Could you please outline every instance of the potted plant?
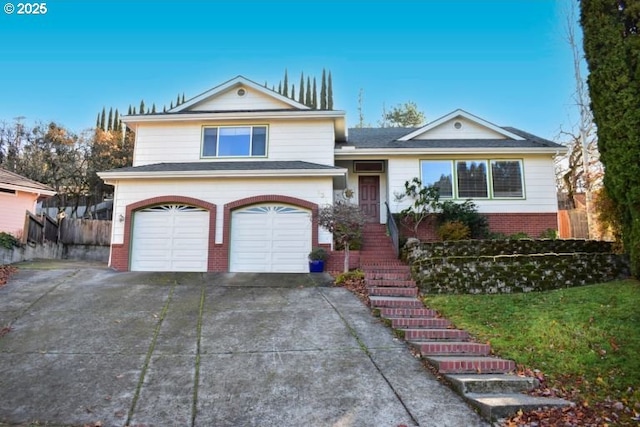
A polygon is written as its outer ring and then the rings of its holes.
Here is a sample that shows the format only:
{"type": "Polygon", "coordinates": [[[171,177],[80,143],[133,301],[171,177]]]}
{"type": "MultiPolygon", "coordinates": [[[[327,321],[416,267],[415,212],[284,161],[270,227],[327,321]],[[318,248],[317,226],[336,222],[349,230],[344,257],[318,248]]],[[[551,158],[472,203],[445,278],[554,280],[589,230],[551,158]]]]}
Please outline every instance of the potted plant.
{"type": "Polygon", "coordinates": [[[316,272],[324,272],[324,264],[328,257],[328,253],[324,248],[320,247],[314,247],[308,256],[309,262],[309,271],[313,273],[316,272]]]}

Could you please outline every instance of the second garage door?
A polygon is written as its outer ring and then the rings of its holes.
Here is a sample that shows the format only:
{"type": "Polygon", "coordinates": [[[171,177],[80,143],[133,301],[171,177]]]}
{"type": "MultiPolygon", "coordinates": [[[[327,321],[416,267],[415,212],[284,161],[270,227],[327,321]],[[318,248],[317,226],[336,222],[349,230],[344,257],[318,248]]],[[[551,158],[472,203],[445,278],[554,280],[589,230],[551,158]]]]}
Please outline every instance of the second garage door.
{"type": "Polygon", "coordinates": [[[308,272],[308,263],[307,256],[311,249],[312,232],[311,227],[311,212],[294,206],[278,204],[263,204],[240,209],[232,213],[230,257],[230,272],[308,272]]]}

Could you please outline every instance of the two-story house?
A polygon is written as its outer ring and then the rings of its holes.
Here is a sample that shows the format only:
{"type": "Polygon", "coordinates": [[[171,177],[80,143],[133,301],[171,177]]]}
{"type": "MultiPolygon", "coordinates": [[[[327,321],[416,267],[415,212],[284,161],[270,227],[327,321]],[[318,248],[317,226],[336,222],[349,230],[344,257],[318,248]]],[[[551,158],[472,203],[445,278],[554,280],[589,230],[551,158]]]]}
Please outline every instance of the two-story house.
{"type": "Polygon", "coordinates": [[[344,111],[312,109],[240,76],[199,95],[165,113],[125,116],[121,120],[136,133],[133,166],[99,173],[100,177],[115,187],[110,265],[117,270],[269,272],[307,272],[307,256],[313,246],[332,246],[332,236],[317,224],[317,210],[347,192],[373,221],[385,224],[389,212],[399,212],[409,201],[396,202],[394,195],[404,188],[404,182],[418,176],[426,184],[438,184],[442,197],[457,200],[473,199],[496,231],[524,231],[533,235],[549,228],[557,228],[557,207],[552,157],[564,147],[515,129],[499,127],[459,109],[421,128],[347,129],[344,111]]]}

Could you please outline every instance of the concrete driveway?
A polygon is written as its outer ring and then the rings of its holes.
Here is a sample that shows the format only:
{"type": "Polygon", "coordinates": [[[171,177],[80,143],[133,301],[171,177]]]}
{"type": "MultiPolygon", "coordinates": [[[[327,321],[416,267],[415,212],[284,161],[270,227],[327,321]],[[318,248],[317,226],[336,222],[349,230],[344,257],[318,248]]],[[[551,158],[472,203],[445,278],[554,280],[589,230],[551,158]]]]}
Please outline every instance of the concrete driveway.
{"type": "Polygon", "coordinates": [[[19,265],[21,271],[0,289],[0,327],[11,323],[13,329],[0,340],[0,425],[81,425],[100,421],[103,426],[413,426],[475,426],[486,425],[457,395],[438,382],[361,302],[345,289],[323,286],[323,276],[270,274],[117,273],[103,267],[78,263],[35,263],[19,265]]]}

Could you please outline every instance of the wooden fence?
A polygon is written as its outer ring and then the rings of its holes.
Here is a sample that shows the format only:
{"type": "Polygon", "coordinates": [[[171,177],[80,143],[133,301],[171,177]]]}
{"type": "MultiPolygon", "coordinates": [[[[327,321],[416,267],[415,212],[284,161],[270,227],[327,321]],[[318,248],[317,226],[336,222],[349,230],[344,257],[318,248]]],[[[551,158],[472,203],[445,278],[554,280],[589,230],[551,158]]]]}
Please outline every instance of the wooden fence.
{"type": "Polygon", "coordinates": [[[559,228],[559,238],[576,238],[585,239],[589,238],[587,218],[586,211],[581,209],[575,209],[571,210],[558,210],[559,228]]]}
{"type": "Polygon", "coordinates": [[[111,233],[111,221],[105,220],[74,219],[68,218],[63,219],[59,222],[45,214],[39,216],[27,211],[25,222],[24,243],[32,243],[41,244],[45,242],[61,243],[65,244],[78,245],[110,246],[111,233]]]}
{"type": "Polygon", "coordinates": [[[60,234],[60,241],[65,244],[85,245],[106,246],[110,246],[111,228],[111,220],[105,220],[77,219],[66,218],[61,221],[60,234]]]}
{"type": "Polygon", "coordinates": [[[25,231],[23,234],[24,243],[38,243],[42,244],[46,241],[56,243],[58,242],[58,224],[56,220],[47,215],[37,216],[28,211],[27,210],[25,220],[25,231]]]}

